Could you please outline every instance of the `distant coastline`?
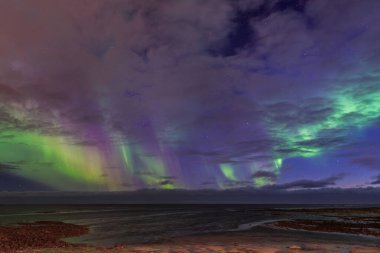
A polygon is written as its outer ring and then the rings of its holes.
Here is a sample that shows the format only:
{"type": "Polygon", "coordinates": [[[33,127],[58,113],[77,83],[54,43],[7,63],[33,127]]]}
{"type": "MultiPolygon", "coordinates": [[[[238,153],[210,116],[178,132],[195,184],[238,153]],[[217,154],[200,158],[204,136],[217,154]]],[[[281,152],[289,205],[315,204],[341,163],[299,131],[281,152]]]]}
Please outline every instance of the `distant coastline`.
{"type": "Polygon", "coordinates": [[[83,192],[69,191],[65,192],[55,191],[8,192],[4,191],[0,191],[0,205],[18,204],[56,204],[60,205],[73,204],[100,204],[104,205],[117,204],[151,204],[155,205],[160,204],[246,204],[269,205],[286,205],[290,206],[301,205],[306,205],[321,206],[326,205],[340,207],[348,207],[356,205],[380,206],[380,188],[373,187],[353,188],[344,188],[302,189],[289,191],[265,189],[267,188],[238,188],[221,190],[209,189],[197,190],[175,189],[170,190],[158,189],[143,189],[134,191],[94,192],[83,192]]]}

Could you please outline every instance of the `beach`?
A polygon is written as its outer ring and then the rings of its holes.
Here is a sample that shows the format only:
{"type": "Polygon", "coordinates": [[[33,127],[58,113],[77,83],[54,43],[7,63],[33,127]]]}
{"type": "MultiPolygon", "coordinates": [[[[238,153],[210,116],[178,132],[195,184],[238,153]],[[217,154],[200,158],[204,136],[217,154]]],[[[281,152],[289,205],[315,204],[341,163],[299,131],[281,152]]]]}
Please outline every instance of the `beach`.
{"type": "Polygon", "coordinates": [[[305,209],[297,208],[269,208],[241,206],[206,207],[202,206],[180,207],[153,207],[149,206],[129,207],[79,207],[70,207],[63,211],[56,212],[56,207],[44,208],[42,212],[40,208],[33,211],[14,213],[9,216],[4,215],[0,229],[0,253],[23,252],[27,253],[32,252],[135,252],[168,252],[212,252],[219,253],[248,252],[279,253],[283,252],[338,253],[371,253],[380,252],[379,215],[379,209],[359,208],[321,209],[309,208],[305,209]],[[246,220],[246,216],[255,216],[260,217],[249,223],[241,223],[239,219],[246,220]],[[221,220],[216,226],[224,228],[212,230],[210,224],[214,224],[214,220],[221,220]],[[203,224],[197,223],[194,214],[199,216],[203,222],[207,220],[211,223],[203,224]],[[114,220],[112,231],[105,225],[114,220]],[[225,214],[229,215],[230,219],[225,221],[225,214]],[[149,224],[151,224],[151,230],[145,229],[149,224]],[[238,225],[230,225],[236,220],[238,225]],[[118,219],[120,225],[115,227],[118,219]],[[50,220],[40,220],[44,217],[50,220]],[[198,229],[201,224],[203,229],[198,229]]]}
{"type": "Polygon", "coordinates": [[[0,252],[8,253],[15,252],[23,252],[27,253],[38,252],[44,253],[55,252],[69,253],[67,252],[89,252],[98,253],[102,252],[129,253],[159,253],[180,252],[184,253],[197,252],[232,253],[236,252],[256,253],[254,252],[271,253],[291,253],[295,252],[324,253],[375,253],[380,252],[380,245],[360,245],[360,241],[351,243],[335,241],[326,241],[305,236],[283,237],[272,238],[260,236],[248,232],[242,233],[226,233],[214,235],[202,235],[177,238],[167,242],[137,245],[117,245],[110,247],[103,247],[79,244],[73,244],[65,242],[63,238],[68,236],[79,235],[88,231],[85,227],[61,223],[42,223],[36,224],[26,224],[20,226],[16,236],[13,232],[12,243],[4,239],[4,235],[11,232],[0,228],[0,252]]]}

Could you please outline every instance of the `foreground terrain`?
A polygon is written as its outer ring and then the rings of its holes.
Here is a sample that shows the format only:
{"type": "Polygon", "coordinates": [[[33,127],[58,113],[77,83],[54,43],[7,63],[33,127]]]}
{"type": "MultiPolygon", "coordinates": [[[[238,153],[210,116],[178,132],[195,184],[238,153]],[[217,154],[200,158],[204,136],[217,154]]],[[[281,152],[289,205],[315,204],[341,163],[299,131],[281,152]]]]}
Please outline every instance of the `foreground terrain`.
{"type": "MultiPolygon", "coordinates": [[[[41,221],[0,226],[0,253],[21,252],[40,252],[45,253],[52,252],[121,252],[142,252],[163,252],[167,253],[172,252],[203,252],[226,253],[240,252],[287,253],[297,252],[320,253],[380,253],[380,208],[374,208],[338,209],[326,208],[324,209],[289,209],[285,212],[301,218],[274,221],[269,223],[262,224],[254,230],[202,234],[176,237],[157,243],[122,245],[117,245],[110,247],[102,247],[79,243],[69,243],[66,239],[91,233],[90,227],[55,221],[41,221]],[[331,240],[325,236],[330,234],[338,234],[350,236],[352,240],[331,240]],[[268,229],[269,233],[263,234],[256,232],[268,229]],[[373,238],[368,241],[362,238],[373,238]]],[[[283,210],[272,209],[267,211],[273,213],[280,212],[284,214],[283,210]]]]}

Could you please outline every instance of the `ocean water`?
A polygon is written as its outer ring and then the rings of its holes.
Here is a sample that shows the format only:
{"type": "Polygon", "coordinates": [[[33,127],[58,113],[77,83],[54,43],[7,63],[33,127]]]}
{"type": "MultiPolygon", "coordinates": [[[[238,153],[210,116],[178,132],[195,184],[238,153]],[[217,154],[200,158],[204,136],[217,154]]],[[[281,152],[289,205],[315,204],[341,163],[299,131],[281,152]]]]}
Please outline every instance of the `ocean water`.
{"type": "Polygon", "coordinates": [[[215,233],[244,231],[253,230],[260,225],[278,220],[302,218],[302,213],[287,212],[288,208],[311,208],[328,206],[260,205],[35,205],[17,205],[13,206],[0,206],[0,224],[5,225],[23,222],[46,221],[60,221],[89,226],[90,234],[77,238],[72,239],[69,241],[84,243],[109,246],[117,244],[131,244],[160,242],[180,236],[215,233]]]}

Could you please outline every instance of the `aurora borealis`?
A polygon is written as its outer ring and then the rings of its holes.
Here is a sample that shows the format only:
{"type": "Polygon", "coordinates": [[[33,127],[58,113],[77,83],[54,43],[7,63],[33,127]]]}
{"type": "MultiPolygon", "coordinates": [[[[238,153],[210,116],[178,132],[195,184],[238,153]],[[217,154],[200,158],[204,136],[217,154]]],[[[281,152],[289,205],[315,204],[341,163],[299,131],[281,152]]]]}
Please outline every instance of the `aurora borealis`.
{"type": "Polygon", "coordinates": [[[238,0],[234,1],[224,0],[114,0],[64,0],[0,1],[0,191],[129,191],[143,189],[215,189],[219,190],[243,188],[291,190],[300,189],[379,187],[380,171],[380,39],[379,18],[380,2],[376,0],[238,0]]]}

